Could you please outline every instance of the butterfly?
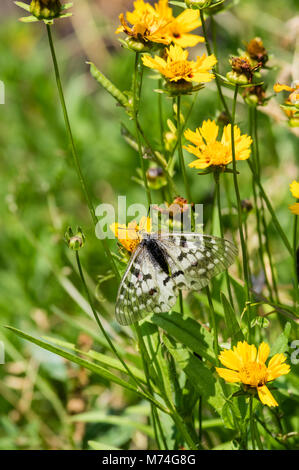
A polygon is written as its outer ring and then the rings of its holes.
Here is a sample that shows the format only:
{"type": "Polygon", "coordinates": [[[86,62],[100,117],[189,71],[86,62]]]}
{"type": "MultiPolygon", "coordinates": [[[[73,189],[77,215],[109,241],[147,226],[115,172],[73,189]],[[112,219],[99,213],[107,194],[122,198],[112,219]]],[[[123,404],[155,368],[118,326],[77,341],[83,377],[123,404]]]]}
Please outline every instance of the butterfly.
{"type": "Polygon", "coordinates": [[[227,240],[221,238],[199,233],[183,233],[175,232],[171,233],[159,232],[153,233],[143,232],[139,243],[133,252],[118,289],[115,312],[117,321],[122,325],[129,325],[142,319],[151,313],[161,313],[169,311],[175,304],[180,290],[190,290],[197,291],[208,285],[211,278],[225,270],[233,263],[238,251],[234,244],[227,240]]]}

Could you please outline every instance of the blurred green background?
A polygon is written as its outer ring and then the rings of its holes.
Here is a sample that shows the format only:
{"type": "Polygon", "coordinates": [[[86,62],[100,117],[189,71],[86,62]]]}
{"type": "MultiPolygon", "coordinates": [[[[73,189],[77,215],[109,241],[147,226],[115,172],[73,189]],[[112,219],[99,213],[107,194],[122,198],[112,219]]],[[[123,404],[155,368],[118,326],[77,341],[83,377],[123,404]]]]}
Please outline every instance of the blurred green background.
{"type": "MultiPolygon", "coordinates": [[[[0,146],[1,160],[0,183],[0,296],[1,322],[40,336],[55,336],[82,346],[94,343],[96,349],[105,350],[102,337],[97,333],[80,290],[80,283],[74,267],[73,253],[69,253],[63,240],[66,227],[81,225],[86,235],[86,246],[82,253],[82,261],[88,272],[90,287],[95,290],[111,334],[119,334],[113,315],[113,303],[116,293],[115,282],[101,281],[109,268],[100,242],[96,239],[93,227],[72,163],[59,102],[44,24],[22,24],[17,20],[24,13],[10,1],[2,0],[0,26],[0,78],[5,86],[5,104],[0,106],[0,146]]],[[[90,76],[86,61],[91,59],[121,90],[130,89],[134,56],[130,52],[121,48],[114,32],[118,24],[118,14],[132,8],[132,1],[74,0],[73,18],[57,21],[53,30],[69,114],[84,173],[96,205],[102,202],[116,203],[118,195],[127,195],[128,204],[138,201],[146,203],[144,191],[131,177],[137,176],[138,156],[121,137],[121,121],[132,130],[132,124],[110,96],[90,76]]],[[[88,440],[101,440],[108,445],[146,448],[144,433],[126,426],[116,427],[104,421],[94,424],[70,423],[68,419],[73,414],[95,408],[117,414],[122,410],[140,416],[140,410],[134,410],[135,398],[55,356],[16,338],[1,328],[0,338],[5,344],[6,364],[0,366],[0,449],[47,449],[88,448],[88,440]]],[[[270,95],[275,81],[291,84],[298,65],[298,4],[297,0],[276,1],[241,0],[235,8],[217,16],[220,69],[224,74],[229,68],[228,58],[254,36],[261,36],[269,52],[272,69],[267,74],[270,95]]],[[[271,100],[260,116],[261,153],[264,185],[287,235],[291,230],[292,219],[286,207],[292,202],[288,186],[297,176],[298,132],[289,128],[279,106],[280,96],[271,100]]],[[[146,73],[141,108],[141,122],[155,148],[159,149],[159,135],[155,90],[157,83],[146,73]]],[[[204,119],[216,117],[218,102],[215,85],[211,84],[200,93],[190,119],[189,127],[194,128],[204,119]]],[[[270,225],[273,254],[279,274],[282,296],[289,300],[287,292],[292,280],[285,250],[270,225]]],[[[212,177],[200,177],[188,170],[195,202],[205,203],[205,219],[207,223],[213,188],[212,177]]],[[[240,163],[242,198],[252,199],[251,181],[246,163],[240,163]]],[[[254,218],[248,224],[252,265],[255,270],[257,240],[254,218]]],[[[243,132],[248,132],[247,111],[240,98],[237,121],[243,132]]],[[[171,101],[163,97],[164,117],[171,117],[171,101]]],[[[130,334],[126,331],[120,334],[125,344],[130,345],[130,334]]],[[[187,112],[191,102],[187,96],[182,109],[187,112]]],[[[154,202],[161,202],[160,191],[154,194],[154,202]]],[[[184,191],[178,178],[177,182],[183,197],[184,191]]],[[[117,244],[113,239],[110,244],[114,250],[117,244]]],[[[201,44],[195,52],[204,52],[201,44]]],[[[225,90],[229,100],[232,91],[225,90]]],[[[143,404],[145,416],[148,410],[143,404]]]]}

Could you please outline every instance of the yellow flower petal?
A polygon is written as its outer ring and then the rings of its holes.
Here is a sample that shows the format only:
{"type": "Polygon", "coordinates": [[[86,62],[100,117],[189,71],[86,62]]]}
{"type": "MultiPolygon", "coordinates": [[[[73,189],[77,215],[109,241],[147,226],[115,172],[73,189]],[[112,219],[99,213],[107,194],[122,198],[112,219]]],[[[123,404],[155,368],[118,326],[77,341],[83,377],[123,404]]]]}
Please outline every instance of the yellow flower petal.
{"type": "Polygon", "coordinates": [[[299,215],[299,203],[294,203],[296,204],[290,205],[288,206],[290,211],[295,215],[299,215]]]}
{"type": "Polygon", "coordinates": [[[239,357],[234,351],[230,349],[231,350],[224,350],[220,352],[219,359],[220,361],[224,366],[234,370],[239,371],[242,366],[242,362],[241,362],[239,357]]]}
{"type": "Polygon", "coordinates": [[[196,132],[191,131],[190,129],[186,129],[186,130],[184,133],[185,138],[197,146],[200,146],[203,142],[202,136],[201,135],[200,130],[199,128],[194,131],[196,132]]]}
{"type": "Polygon", "coordinates": [[[278,404],[271,393],[267,386],[263,385],[265,386],[258,387],[257,389],[259,397],[262,403],[266,405],[271,407],[274,406],[278,406],[278,404]]]}
{"type": "Polygon", "coordinates": [[[223,368],[220,368],[216,367],[216,370],[220,377],[221,377],[228,382],[233,383],[240,382],[240,380],[238,372],[231,370],[223,368]]]}
{"type": "Polygon", "coordinates": [[[268,344],[264,342],[262,342],[258,349],[258,353],[257,360],[259,363],[265,363],[268,357],[270,352],[270,348],[268,344]]]}
{"type": "Polygon", "coordinates": [[[254,345],[250,345],[245,341],[241,342],[238,342],[236,347],[234,347],[234,350],[239,357],[242,362],[242,364],[246,364],[248,362],[254,362],[256,358],[256,352],[257,354],[256,348],[254,345]]]}
{"type": "Polygon", "coordinates": [[[290,87],[290,86],[277,83],[273,86],[273,88],[274,92],[278,93],[282,91],[286,91],[293,92],[294,90],[294,88],[290,87]]]}
{"type": "Polygon", "coordinates": [[[207,144],[215,142],[217,138],[219,129],[215,121],[208,120],[203,122],[202,126],[200,129],[201,134],[207,144]]]}
{"type": "Polygon", "coordinates": [[[290,185],[290,190],[294,198],[299,199],[299,181],[298,183],[295,179],[290,185]]]}
{"type": "Polygon", "coordinates": [[[285,364],[286,358],[285,354],[279,353],[281,354],[276,354],[270,359],[267,370],[267,380],[269,381],[273,380],[279,376],[288,374],[290,371],[290,366],[287,364],[285,364]]]}

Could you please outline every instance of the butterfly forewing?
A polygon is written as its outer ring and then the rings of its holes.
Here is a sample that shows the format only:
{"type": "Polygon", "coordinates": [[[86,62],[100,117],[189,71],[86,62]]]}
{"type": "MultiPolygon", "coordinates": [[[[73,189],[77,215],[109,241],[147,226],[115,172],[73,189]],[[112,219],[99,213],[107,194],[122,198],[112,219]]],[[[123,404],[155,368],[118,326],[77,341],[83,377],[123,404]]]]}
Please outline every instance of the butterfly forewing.
{"type": "Polygon", "coordinates": [[[168,311],[173,307],[176,302],[177,293],[175,291],[176,287],[172,279],[165,287],[165,280],[168,276],[157,263],[155,263],[145,246],[139,245],[134,253],[133,253],[127,269],[124,275],[119,288],[116,305],[116,318],[119,323],[123,325],[128,325],[142,319],[150,313],[159,313],[168,311]]]}
{"type": "Polygon", "coordinates": [[[161,233],[145,234],[146,239],[152,243],[141,242],[136,249],[132,256],[119,288],[116,306],[116,318],[120,324],[127,325],[142,319],[150,313],[160,313],[168,311],[175,305],[179,289],[199,290],[206,286],[211,278],[228,268],[232,264],[237,253],[236,247],[230,242],[221,238],[195,233],[161,233]],[[151,251],[155,245],[164,259],[159,263],[151,251]],[[165,269],[165,260],[168,270],[165,269]]]}

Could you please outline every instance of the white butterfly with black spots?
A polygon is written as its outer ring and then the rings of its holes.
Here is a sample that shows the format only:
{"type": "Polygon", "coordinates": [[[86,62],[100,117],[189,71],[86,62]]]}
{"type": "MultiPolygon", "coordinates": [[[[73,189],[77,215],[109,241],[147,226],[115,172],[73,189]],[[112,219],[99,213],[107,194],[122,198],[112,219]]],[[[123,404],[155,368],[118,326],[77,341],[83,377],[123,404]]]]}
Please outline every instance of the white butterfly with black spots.
{"type": "Polygon", "coordinates": [[[165,233],[161,232],[153,233],[142,232],[140,242],[132,253],[129,263],[118,290],[116,305],[116,319],[122,325],[129,325],[138,321],[151,313],[161,313],[169,311],[175,305],[179,291],[184,289],[196,291],[201,289],[209,283],[210,279],[228,268],[234,261],[238,249],[230,241],[213,236],[196,233],[165,233]]]}

